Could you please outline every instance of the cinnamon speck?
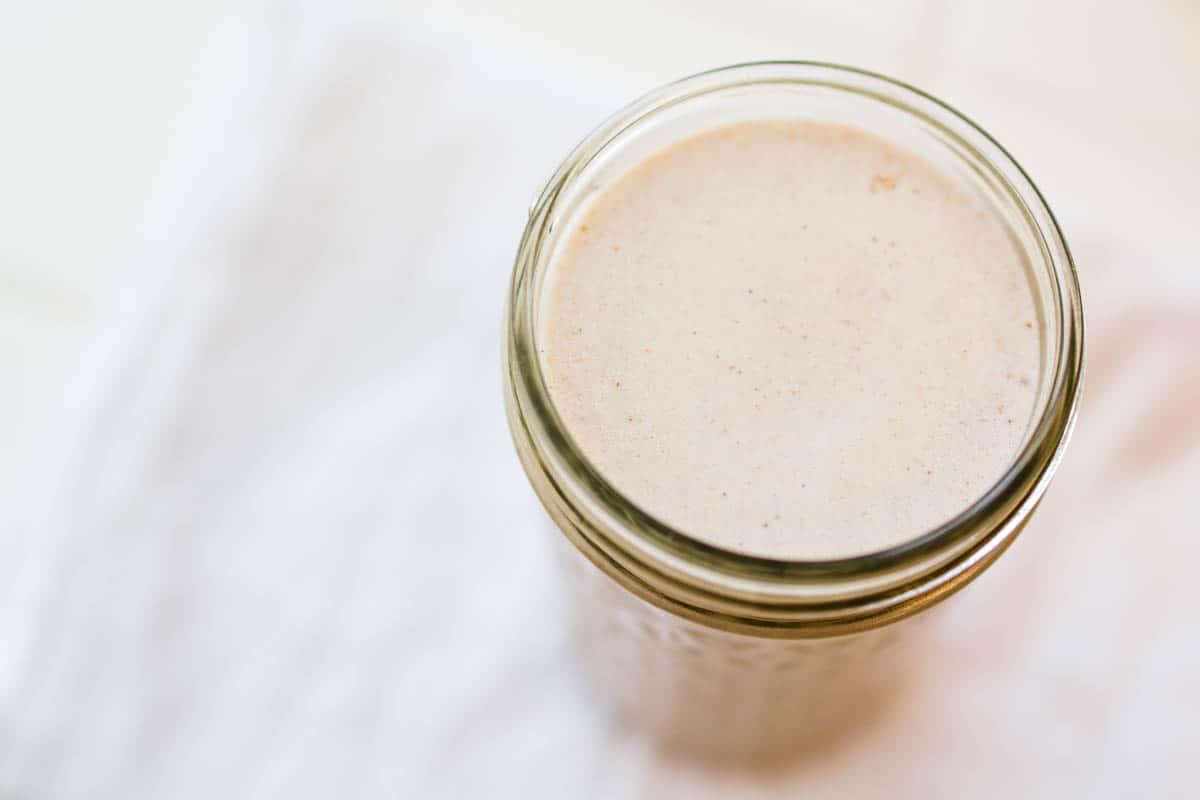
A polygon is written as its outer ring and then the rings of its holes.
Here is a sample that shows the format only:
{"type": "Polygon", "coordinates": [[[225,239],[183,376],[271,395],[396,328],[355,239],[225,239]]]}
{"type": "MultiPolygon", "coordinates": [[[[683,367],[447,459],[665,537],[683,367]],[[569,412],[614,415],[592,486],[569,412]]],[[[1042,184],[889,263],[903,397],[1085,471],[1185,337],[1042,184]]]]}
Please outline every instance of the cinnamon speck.
{"type": "Polygon", "coordinates": [[[891,191],[896,188],[898,181],[898,177],[878,174],[872,177],[869,186],[871,192],[876,193],[880,191],[891,191]]]}
{"type": "Polygon", "coordinates": [[[932,475],[932,469],[927,469],[927,475],[932,475]]]}
{"type": "Polygon", "coordinates": [[[1033,325],[1031,321],[1026,321],[1024,326],[1028,329],[1032,329],[1033,325]]]}

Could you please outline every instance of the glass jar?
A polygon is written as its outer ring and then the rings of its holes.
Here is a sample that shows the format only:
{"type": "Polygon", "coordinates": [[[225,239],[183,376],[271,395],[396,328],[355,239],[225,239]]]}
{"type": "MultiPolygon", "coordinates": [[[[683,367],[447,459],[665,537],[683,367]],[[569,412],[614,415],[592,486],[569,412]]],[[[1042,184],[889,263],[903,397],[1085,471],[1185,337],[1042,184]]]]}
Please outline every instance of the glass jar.
{"type": "Polygon", "coordinates": [[[1066,245],[1048,206],[1026,174],[988,134],[949,106],[908,85],[865,71],[818,63],[778,62],[728,67],[684,79],[641,98],[603,123],[569,155],[534,202],[516,259],[506,317],[504,382],[507,412],[517,452],[537,494],[561,535],[582,650],[598,682],[612,695],[619,710],[671,745],[740,756],[788,751],[829,735],[885,700],[891,683],[905,671],[907,655],[920,656],[919,618],[909,619],[959,590],[999,557],[1027,522],[1056,469],[1074,422],[1083,362],[1083,320],[1077,277],[1066,245]],[[997,211],[1027,260],[1041,323],[1042,364],[1035,410],[1018,455],[989,491],[951,520],[901,545],[860,556],[820,561],[778,560],[724,550],[669,527],[624,498],[589,463],[561,422],[547,391],[539,358],[539,317],[546,275],[567,224],[594,196],[644,156],[700,130],[749,119],[813,119],[862,128],[926,158],[997,211]]]}

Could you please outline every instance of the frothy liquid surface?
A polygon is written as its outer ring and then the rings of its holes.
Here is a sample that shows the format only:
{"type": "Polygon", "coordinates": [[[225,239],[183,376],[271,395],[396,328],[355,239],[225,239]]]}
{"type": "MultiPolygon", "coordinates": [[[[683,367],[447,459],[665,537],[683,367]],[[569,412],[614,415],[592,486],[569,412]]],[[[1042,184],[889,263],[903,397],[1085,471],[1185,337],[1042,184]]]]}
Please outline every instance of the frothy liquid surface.
{"type": "Polygon", "coordinates": [[[614,487],[646,512],[695,538],[738,551],[779,558],[824,559],[870,552],[914,538],[961,512],[996,482],[1013,459],[1031,421],[1040,369],[1041,327],[1025,259],[996,213],[926,161],[873,135],[828,123],[765,121],[718,128],[681,141],[633,167],[575,220],[556,259],[543,309],[539,347],[552,400],[580,450],[614,487]]]}

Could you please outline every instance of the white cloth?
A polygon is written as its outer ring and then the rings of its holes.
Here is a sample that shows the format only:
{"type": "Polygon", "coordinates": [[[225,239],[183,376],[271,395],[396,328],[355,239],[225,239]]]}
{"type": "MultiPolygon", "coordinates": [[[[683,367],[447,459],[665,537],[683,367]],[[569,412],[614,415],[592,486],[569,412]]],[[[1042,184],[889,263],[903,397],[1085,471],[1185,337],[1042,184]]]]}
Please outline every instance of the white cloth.
{"type": "Polygon", "coordinates": [[[577,677],[566,640],[542,516],[510,447],[500,400],[500,314],[514,251],[533,192],[574,141],[643,86],[604,81],[515,54],[474,33],[369,19],[294,23],[267,18],[230,23],[204,65],[219,76],[194,117],[202,122],[168,196],[146,223],[144,281],[128,288],[108,339],[76,389],[78,418],[44,441],[53,450],[19,495],[3,537],[5,601],[0,618],[0,797],[340,797],[1069,796],[1186,795],[1200,744],[1200,643],[1195,585],[1200,559],[1195,492],[1200,471],[1200,293],[1184,264],[1149,264],[1107,221],[1066,214],[1088,301],[1090,371],[1081,425],[1041,513],[1003,560],[946,609],[927,667],[889,713],[844,744],[765,775],[664,759],[610,720],[577,677]]]}

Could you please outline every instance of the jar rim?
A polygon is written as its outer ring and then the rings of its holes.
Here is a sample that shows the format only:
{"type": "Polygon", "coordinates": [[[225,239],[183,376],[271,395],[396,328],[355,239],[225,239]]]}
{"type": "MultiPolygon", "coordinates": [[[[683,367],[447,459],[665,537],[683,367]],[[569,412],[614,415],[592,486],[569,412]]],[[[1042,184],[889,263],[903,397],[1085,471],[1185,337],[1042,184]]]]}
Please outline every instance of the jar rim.
{"type": "Polygon", "coordinates": [[[628,588],[657,605],[708,624],[776,635],[823,635],[870,627],[916,612],[965,584],[995,559],[1016,536],[1048,485],[1074,426],[1083,372],[1083,319],[1078,277],[1060,228],[1039,190],[1011,155],[981,127],[948,104],[906,83],[867,70],[813,61],[769,61],[728,66],[697,74],[658,88],[630,104],[593,130],[565,159],[535,200],[516,256],[506,313],[505,386],[510,425],[519,455],[540,498],[563,532],[594,562],[628,588]],[[901,543],[872,552],[824,560],[781,559],[722,548],[675,529],[646,512],[613,487],[577,447],[550,400],[534,341],[534,275],[560,194],[619,135],[672,105],[716,92],[767,84],[816,86],[859,95],[867,102],[882,102],[918,118],[969,151],[1014,198],[1038,235],[1054,287],[1052,309],[1058,316],[1053,368],[1046,402],[1028,440],[1007,470],[983,496],[944,524],[901,543]]]}

